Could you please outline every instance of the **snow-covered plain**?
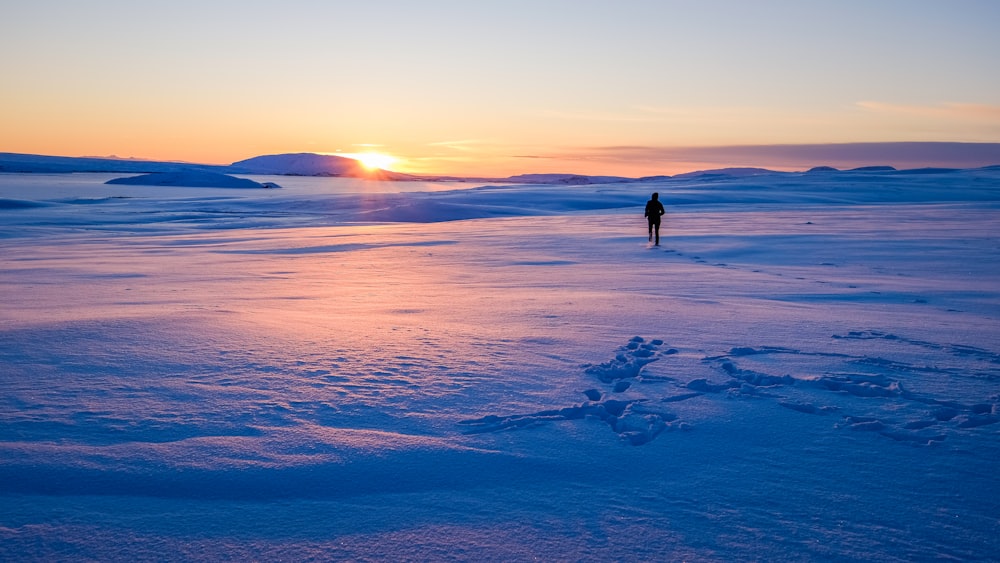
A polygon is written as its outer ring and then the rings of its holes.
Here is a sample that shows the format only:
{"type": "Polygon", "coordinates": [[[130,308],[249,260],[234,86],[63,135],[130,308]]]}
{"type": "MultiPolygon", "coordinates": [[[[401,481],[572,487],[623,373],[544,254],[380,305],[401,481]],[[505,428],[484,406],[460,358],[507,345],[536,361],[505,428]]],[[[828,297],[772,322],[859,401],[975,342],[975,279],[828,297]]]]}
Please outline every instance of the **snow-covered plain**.
{"type": "Polygon", "coordinates": [[[0,175],[0,560],[496,560],[670,561],[799,560],[996,560],[1000,547],[1000,169],[958,172],[834,172],[579,186],[376,183],[325,178],[252,177],[284,188],[259,190],[104,185],[115,174],[0,175]],[[647,245],[641,206],[657,190],[668,209],[660,248],[647,245]]]}

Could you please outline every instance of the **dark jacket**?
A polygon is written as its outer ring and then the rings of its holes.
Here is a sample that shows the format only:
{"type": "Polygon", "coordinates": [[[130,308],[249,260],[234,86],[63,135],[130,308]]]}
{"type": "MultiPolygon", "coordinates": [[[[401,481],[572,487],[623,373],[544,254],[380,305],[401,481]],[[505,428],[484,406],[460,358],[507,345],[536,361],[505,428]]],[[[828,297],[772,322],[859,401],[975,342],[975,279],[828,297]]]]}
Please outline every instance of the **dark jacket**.
{"type": "Polygon", "coordinates": [[[651,199],[646,203],[644,215],[651,223],[659,223],[661,219],[661,216],[665,214],[665,210],[661,202],[657,199],[651,199]]]}

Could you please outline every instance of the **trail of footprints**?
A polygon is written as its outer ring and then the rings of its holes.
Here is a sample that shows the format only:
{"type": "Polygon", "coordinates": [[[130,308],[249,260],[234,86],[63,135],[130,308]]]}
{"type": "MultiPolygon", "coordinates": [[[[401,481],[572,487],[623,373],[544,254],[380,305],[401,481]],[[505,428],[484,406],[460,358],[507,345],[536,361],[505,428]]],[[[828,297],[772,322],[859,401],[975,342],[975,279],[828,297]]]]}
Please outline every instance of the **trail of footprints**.
{"type": "Polygon", "coordinates": [[[528,414],[503,416],[491,415],[477,419],[465,420],[459,423],[469,427],[468,433],[494,432],[531,426],[550,421],[587,419],[603,421],[623,439],[634,445],[642,445],[652,440],[663,431],[669,428],[684,428],[685,424],[677,420],[677,416],[645,399],[621,400],[612,397],[629,389],[634,382],[642,378],[642,370],[647,364],[657,361],[663,356],[678,353],[675,349],[661,350],[663,340],[652,340],[648,342],[638,336],[631,339],[612,360],[598,365],[585,366],[585,373],[594,377],[605,386],[604,390],[593,388],[582,391],[588,400],[578,405],[528,414]]]}
{"type": "Polygon", "coordinates": [[[927,374],[945,377],[970,377],[987,381],[1000,380],[1000,354],[965,345],[948,345],[908,339],[877,331],[863,331],[833,336],[834,339],[895,341],[964,359],[960,366],[940,367],[911,364],[872,356],[804,351],[785,347],[736,347],[725,354],[701,359],[721,377],[689,379],[650,375],[643,370],[647,365],[679,353],[675,348],[664,348],[663,340],[634,337],[610,360],[602,364],[582,366],[599,386],[582,391],[587,400],[571,406],[526,414],[496,415],[461,421],[468,434],[514,430],[557,421],[582,420],[601,421],[630,445],[644,445],[665,431],[692,429],[692,425],[666,407],[698,397],[722,396],[737,399],[770,400],[785,408],[808,415],[832,416],[835,428],[874,433],[896,441],[926,446],[946,440],[948,434],[1000,423],[1000,394],[970,404],[909,391],[898,377],[927,374]],[[780,376],[745,366],[762,363],[773,365],[781,362],[754,362],[761,359],[772,360],[785,354],[856,369],[844,372],[780,376]],[[624,393],[637,383],[664,385],[669,394],[658,399],[626,399],[624,393]]]}

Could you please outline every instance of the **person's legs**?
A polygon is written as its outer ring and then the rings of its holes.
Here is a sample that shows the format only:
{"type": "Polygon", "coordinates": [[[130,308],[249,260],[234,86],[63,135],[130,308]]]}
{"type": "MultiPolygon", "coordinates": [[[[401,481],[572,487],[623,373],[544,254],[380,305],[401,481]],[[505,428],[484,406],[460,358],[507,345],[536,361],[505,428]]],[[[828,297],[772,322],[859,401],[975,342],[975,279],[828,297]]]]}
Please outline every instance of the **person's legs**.
{"type": "Polygon", "coordinates": [[[659,232],[660,224],[661,223],[657,222],[652,225],[655,231],[655,245],[659,245],[660,239],[659,232]]]}
{"type": "Polygon", "coordinates": [[[651,243],[653,239],[653,237],[654,223],[651,221],[650,222],[649,220],[648,225],[649,234],[648,239],[651,243]]]}

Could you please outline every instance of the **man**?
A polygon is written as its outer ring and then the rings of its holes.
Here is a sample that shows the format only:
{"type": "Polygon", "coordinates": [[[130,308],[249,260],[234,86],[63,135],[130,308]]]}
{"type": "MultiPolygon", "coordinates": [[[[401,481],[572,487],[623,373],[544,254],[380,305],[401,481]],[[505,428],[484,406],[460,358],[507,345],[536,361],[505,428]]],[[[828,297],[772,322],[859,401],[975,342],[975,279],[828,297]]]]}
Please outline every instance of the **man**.
{"type": "Polygon", "coordinates": [[[644,216],[648,219],[649,233],[649,241],[653,242],[655,230],[655,245],[659,246],[659,230],[661,221],[661,217],[665,214],[665,210],[662,204],[658,199],[658,192],[653,192],[650,200],[646,203],[644,216]]]}

